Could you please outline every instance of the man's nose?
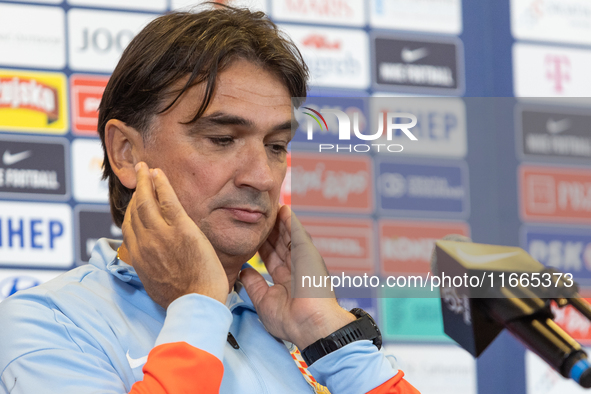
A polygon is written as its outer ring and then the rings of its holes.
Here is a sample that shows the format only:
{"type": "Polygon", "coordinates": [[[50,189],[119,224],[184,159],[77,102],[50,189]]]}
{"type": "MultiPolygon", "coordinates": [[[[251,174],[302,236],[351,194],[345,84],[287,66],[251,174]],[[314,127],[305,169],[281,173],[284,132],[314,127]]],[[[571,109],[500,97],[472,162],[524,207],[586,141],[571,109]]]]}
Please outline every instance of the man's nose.
{"type": "Polygon", "coordinates": [[[247,144],[240,154],[242,156],[239,162],[239,167],[236,171],[235,182],[237,187],[248,186],[263,192],[271,190],[275,184],[275,180],[272,166],[272,162],[269,158],[266,146],[260,142],[256,144],[247,144]]]}

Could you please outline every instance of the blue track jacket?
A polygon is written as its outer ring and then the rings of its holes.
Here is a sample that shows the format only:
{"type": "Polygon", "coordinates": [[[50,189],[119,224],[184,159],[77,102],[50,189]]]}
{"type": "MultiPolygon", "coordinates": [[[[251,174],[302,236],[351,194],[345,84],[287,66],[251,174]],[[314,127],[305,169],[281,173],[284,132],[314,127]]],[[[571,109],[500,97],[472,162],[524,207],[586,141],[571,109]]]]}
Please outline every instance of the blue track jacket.
{"type": "MultiPolygon", "coordinates": [[[[54,393],[64,394],[111,393],[215,393],[309,393],[313,391],[282,341],[271,336],[262,325],[246,292],[239,282],[225,305],[208,297],[196,294],[185,295],[176,300],[165,310],[155,303],[147,294],[133,268],[116,258],[116,250],[122,242],[102,239],[96,245],[89,264],[72,270],[40,286],[19,292],[0,303],[0,394],[31,394],[54,393]],[[227,343],[228,332],[232,333],[239,346],[239,350],[227,343]]],[[[346,346],[318,360],[309,370],[317,381],[328,388],[332,394],[347,393],[418,393],[369,341],[359,341],[346,346]]]]}

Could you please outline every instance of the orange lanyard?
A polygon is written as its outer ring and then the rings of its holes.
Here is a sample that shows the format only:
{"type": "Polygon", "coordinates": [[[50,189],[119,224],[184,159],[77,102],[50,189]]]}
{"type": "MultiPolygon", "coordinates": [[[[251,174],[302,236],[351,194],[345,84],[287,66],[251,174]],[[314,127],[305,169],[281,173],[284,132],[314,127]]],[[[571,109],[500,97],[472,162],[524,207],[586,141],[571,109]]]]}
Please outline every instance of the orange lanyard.
{"type": "Polygon", "coordinates": [[[298,368],[307,382],[313,389],[315,394],[330,394],[328,388],[319,384],[308,370],[308,367],[303,358],[298,348],[293,344],[284,341],[285,344],[298,368]]]}

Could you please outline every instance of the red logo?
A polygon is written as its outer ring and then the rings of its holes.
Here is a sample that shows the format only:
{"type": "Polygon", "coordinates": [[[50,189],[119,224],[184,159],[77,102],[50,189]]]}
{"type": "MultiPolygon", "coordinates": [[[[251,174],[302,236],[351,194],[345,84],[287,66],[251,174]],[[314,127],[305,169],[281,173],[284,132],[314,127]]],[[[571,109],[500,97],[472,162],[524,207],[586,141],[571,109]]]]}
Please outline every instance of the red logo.
{"type": "Polygon", "coordinates": [[[368,219],[339,219],[299,216],[300,221],[311,236],[314,244],[322,256],[329,270],[334,273],[339,272],[357,272],[370,274],[374,272],[373,229],[372,221],[368,219]]]}
{"type": "Polygon", "coordinates": [[[519,171],[519,179],[521,215],[524,220],[560,222],[571,223],[588,223],[591,219],[591,170],[568,169],[528,166],[522,166],[519,171]]]}
{"type": "Polygon", "coordinates": [[[404,221],[388,220],[380,220],[379,225],[380,255],[381,269],[383,273],[388,274],[400,273],[427,274],[430,270],[431,256],[436,240],[440,239],[449,234],[457,234],[469,236],[471,232],[467,223],[441,222],[404,221]]]}
{"type": "Polygon", "coordinates": [[[329,42],[326,37],[318,34],[313,34],[303,39],[302,44],[307,47],[310,47],[318,49],[337,50],[341,49],[341,42],[337,41],[329,42]]]}
{"type": "Polygon", "coordinates": [[[570,82],[571,79],[570,74],[571,65],[568,57],[564,55],[548,55],[545,57],[546,69],[546,77],[553,82],[554,86],[555,93],[562,93],[564,88],[564,82],[570,82]]]}
{"type": "MultiPolygon", "coordinates": [[[[591,322],[573,307],[569,305],[560,308],[552,301],[551,309],[555,317],[553,320],[563,329],[576,340],[585,345],[591,345],[591,322]]],[[[589,303],[591,300],[589,297],[584,299],[589,303]]]]}
{"type": "Polygon", "coordinates": [[[291,152],[291,204],[295,210],[307,210],[352,213],[371,213],[373,206],[372,164],[369,157],[357,157],[350,155],[303,154],[291,152]]]}
{"type": "Polygon", "coordinates": [[[104,77],[80,75],[73,75],[70,79],[70,84],[72,103],[73,129],[76,134],[89,135],[97,136],[98,108],[105,88],[109,79],[108,77],[104,77]]]}

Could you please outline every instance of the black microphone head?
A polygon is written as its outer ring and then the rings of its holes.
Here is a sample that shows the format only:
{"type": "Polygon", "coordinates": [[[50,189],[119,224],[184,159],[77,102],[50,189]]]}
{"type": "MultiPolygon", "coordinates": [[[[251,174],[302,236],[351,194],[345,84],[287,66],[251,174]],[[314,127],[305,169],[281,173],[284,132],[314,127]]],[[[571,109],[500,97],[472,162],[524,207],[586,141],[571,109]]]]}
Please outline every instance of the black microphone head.
{"type": "MultiPolygon", "coordinates": [[[[472,242],[471,238],[468,237],[463,235],[457,234],[448,234],[442,238],[442,240],[451,241],[462,242],[466,242],[470,243],[472,242]]],[[[436,249],[435,245],[432,252],[431,261],[431,273],[434,275],[438,275],[437,262],[436,249]]]]}
{"type": "Polygon", "coordinates": [[[571,368],[569,373],[570,377],[578,383],[585,388],[591,388],[591,364],[585,355],[584,358],[578,360],[571,368]]]}
{"type": "Polygon", "coordinates": [[[580,378],[579,383],[582,387],[587,388],[591,388],[591,369],[586,369],[588,370],[584,371],[580,378]]]}

